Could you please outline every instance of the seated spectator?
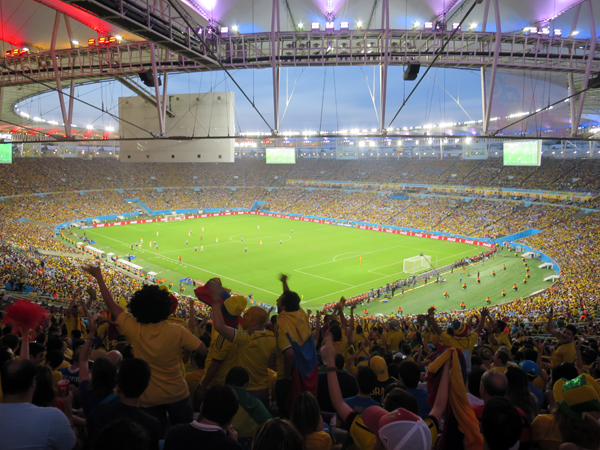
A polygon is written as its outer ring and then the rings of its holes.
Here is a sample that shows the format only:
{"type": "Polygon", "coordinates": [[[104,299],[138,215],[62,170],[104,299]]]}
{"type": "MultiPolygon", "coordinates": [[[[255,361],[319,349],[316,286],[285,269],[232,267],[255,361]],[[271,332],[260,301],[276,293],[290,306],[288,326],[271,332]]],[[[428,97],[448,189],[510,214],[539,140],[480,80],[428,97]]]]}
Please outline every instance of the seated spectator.
{"type": "Polygon", "coordinates": [[[421,372],[419,367],[414,361],[403,361],[399,366],[399,381],[407,388],[409,393],[415,397],[419,406],[419,416],[424,419],[428,418],[431,408],[427,403],[428,399],[428,394],[426,389],[420,389],[418,388],[421,372]]]}
{"type": "Polygon", "coordinates": [[[96,335],[96,328],[93,321],[89,320],[90,328],[88,336],[80,354],[79,387],[79,392],[81,404],[86,418],[90,418],[95,408],[101,403],[117,403],[120,397],[113,391],[116,385],[117,371],[112,362],[105,358],[100,358],[93,363],[91,374],[91,381],[89,376],[88,361],[92,342],[96,335]]]}
{"type": "Polygon", "coordinates": [[[238,450],[242,447],[237,443],[238,434],[231,425],[239,406],[239,400],[232,387],[216,385],[209,389],[204,398],[201,408],[202,418],[200,422],[194,421],[189,424],[180,424],[173,427],[168,434],[165,441],[164,450],[185,450],[190,449],[205,450],[238,450]]]}
{"type": "Polygon", "coordinates": [[[249,448],[254,435],[259,426],[271,418],[271,415],[260,400],[250,395],[246,390],[250,380],[249,372],[245,368],[238,366],[234,366],[228,373],[224,384],[232,387],[239,400],[239,408],[233,419],[232,426],[238,435],[238,442],[245,448],[249,448]]]}
{"type": "Polygon", "coordinates": [[[512,449],[519,440],[522,433],[522,426],[523,418],[509,400],[499,397],[494,397],[487,402],[483,410],[481,422],[481,431],[484,438],[484,450],[507,450],[512,449]]]}
{"type": "MultiPolygon", "coordinates": [[[[67,403],[62,398],[58,397],[52,373],[49,367],[41,365],[36,365],[36,386],[31,404],[42,407],[54,407],[59,409],[70,418],[70,404],[68,410],[67,403]]],[[[69,402],[72,401],[72,395],[69,396],[69,402]]]]}
{"type": "Polygon", "coordinates": [[[145,429],[134,421],[127,418],[122,418],[111,423],[102,430],[93,442],[93,450],[103,450],[107,449],[116,450],[151,450],[150,439],[145,429]]]}
{"type": "Polygon", "coordinates": [[[471,406],[479,406],[484,404],[484,402],[481,398],[480,389],[481,379],[486,370],[482,369],[476,369],[471,371],[468,375],[467,384],[467,397],[471,406]]]}
{"type": "Polygon", "coordinates": [[[117,391],[120,402],[116,403],[100,402],[87,422],[89,438],[93,441],[103,433],[104,429],[109,427],[116,421],[120,419],[129,419],[144,430],[147,436],[149,449],[159,449],[159,423],[157,419],[143,411],[139,406],[141,396],[148,386],[151,375],[150,368],[147,362],[137,358],[131,358],[122,362],[122,366],[117,376],[117,391]]]}
{"type": "Polygon", "coordinates": [[[294,399],[290,415],[290,420],[303,438],[305,443],[306,450],[330,450],[333,445],[331,436],[324,431],[324,426],[323,421],[317,400],[310,392],[303,392],[294,399]]]}
{"type": "Polygon", "coordinates": [[[0,437],[2,450],[23,449],[39,449],[73,450],[77,440],[65,415],[59,409],[39,407],[31,404],[36,386],[36,369],[32,361],[21,359],[6,362],[0,371],[0,377],[3,396],[3,402],[0,406],[0,437]]]}
{"type": "MultiPolygon", "coordinates": [[[[377,376],[373,370],[367,366],[358,367],[357,375],[358,393],[356,396],[348,398],[344,398],[344,402],[354,410],[357,414],[362,414],[367,407],[379,405],[379,403],[372,399],[371,394],[377,383],[377,376]]],[[[319,388],[321,385],[321,380],[319,380],[319,388]]],[[[326,373],[321,375],[327,376],[326,373]]],[[[327,398],[329,398],[329,394],[328,392],[327,398]]],[[[333,411],[333,406],[331,406],[331,407],[333,411]]]]}
{"type": "Polygon", "coordinates": [[[509,400],[513,406],[520,408],[525,414],[530,424],[538,414],[539,411],[537,401],[534,395],[529,391],[529,382],[526,373],[519,368],[513,367],[508,367],[506,372],[507,384],[507,388],[505,398],[509,400]]]}
{"type": "Polygon", "coordinates": [[[596,381],[587,374],[583,374],[572,380],[560,379],[554,384],[553,391],[557,407],[551,414],[538,415],[531,425],[531,442],[540,450],[555,450],[564,442],[573,444],[585,449],[600,449],[600,425],[598,421],[598,414],[600,410],[600,387],[596,381]]]}
{"type": "Polygon", "coordinates": [[[45,350],[44,346],[42,344],[35,342],[29,342],[29,359],[36,365],[42,364],[44,362],[45,356],[44,354],[45,350]]]}
{"type": "Polygon", "coordinates": [[[262,425],[255,434],[252,446],[252,450],[305,450],[304,440],[298,431],[289,421],[278,418],[273,418],[262,425]]]}

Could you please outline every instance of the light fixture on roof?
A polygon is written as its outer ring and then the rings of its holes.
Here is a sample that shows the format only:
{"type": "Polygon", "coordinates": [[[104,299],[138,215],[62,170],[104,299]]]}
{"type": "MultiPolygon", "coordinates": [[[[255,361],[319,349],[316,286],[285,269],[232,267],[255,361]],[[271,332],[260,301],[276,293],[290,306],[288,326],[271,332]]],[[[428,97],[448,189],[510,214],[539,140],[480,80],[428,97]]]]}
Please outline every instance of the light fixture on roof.
{"type": "Polygon", "coordinates": [[[575,36],[579,34],[580,32],[576,30],[572,32],[570,36],[574,37],[575,36]]]}
{"type": "Polygon", "coordinates": [[[229,27],[221,27],[220,30],[221,34],[228,34],[229,32],[229,27]]]}
{"type": "Polygon", "coordinates": [[[311,30],[314,31],[320,31],[320,23],[318,22],[313,22],[311,25],[311,30]]]}
{"type": "Polygon", "coordinates": [[[231,27],[232,31],[237,33],[239,29],[240,28],[236,25],[234,25],[231,27]]]}
{"type": "Polygon", "coordinates": [[[433,30],[433,22],[425,22],[424,25],[424,29],[429,31],[433,30]]]}
{"type": "Polygon", "coordinates": [[[362,27],[363,23],[363,22],[359,20],[357,23],[357,28],[360,29],[362,27]]]}
{"type": "Polygon", "coordinates": [[[72,44],[77,46],[79,45],[79,41],[75,40],[72,40],[71,42],[72,44]]]}
{"type": "Polygon", "coordinates": [[[460,29],[460,23],[454,23],[453,22],[452,27],[453,30],[460,29]]]}
{"type": "Polygon", "coordinates": [[[420,22],[416,21],[413,24],[413,29],[417,29],[420,25],[420,22]]]}
{"type": "Polygon", "coordinates": [[[115,37],[117,41],[122,41],[122,36],[120,35],[116,35],[113,37],[115,37]]]}
{"type": "Polygon", "coordinates": [[[349,22],[345,21],[346,22],[341,22],[340,25],[340,30],[348,30],[349,28],[349,22]]]}
{"type": "Polygon", "coordinates": [[[326,22],[326,26],[325,27],[327,31],[333,31],[334,29],[334,22],[326,22]]]}
{"type": "Polygon", "coordinates": [[[557,37],[561,37],[562,35],[562,30],[560,29],[555,29],[554,32],[554,36],[557,37]]]}
{"type": "Polygon", "coordinates": [[[478,25],[477,23],[471,23],[470,28],[470,30],[474,30],[478,25]]]}
{"type": "Polygon", "coordinates": [[[298,25],[297,25],[299,29],[303,29],[303,22],[299,22],[298,25]]]}

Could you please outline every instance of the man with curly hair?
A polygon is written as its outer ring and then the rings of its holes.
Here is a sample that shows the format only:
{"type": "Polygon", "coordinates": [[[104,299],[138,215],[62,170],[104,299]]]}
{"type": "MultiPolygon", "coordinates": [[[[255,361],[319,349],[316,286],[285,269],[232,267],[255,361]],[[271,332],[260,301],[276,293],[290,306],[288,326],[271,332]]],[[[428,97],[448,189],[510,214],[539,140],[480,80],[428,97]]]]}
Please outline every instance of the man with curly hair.
{"type": "Polygon", "coordinates": [[[179,363],[179,355],[182,348],[204,354],[208,353],[205,345],[188,330],[178,324],[172,324],[167,321],[170,314],[173,301],[169,292],[155,285],[147,285],[133,294],[129,304],[130,313],[125,310],[115,302],[104,281],[100,267],[92,266],[83,269],[97,280],[104,302],[135,351],[135,356],[148,362],[152,374],[149,385],[140,398],[140,405],[145,411],[158,419],[161,425],[160,435],[164,437],[167,426],[167,420],[173,425],[192,422],[193,412],[188,388],[179,363]]]}

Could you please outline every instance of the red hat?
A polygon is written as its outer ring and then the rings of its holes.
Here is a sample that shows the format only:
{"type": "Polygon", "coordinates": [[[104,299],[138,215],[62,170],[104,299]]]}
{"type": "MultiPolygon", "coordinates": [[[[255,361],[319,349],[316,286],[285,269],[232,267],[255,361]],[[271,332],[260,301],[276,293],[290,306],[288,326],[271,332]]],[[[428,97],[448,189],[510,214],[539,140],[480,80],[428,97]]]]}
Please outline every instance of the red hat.
{"type": "Polygon", "coordinates": [[[426,423],[418,416],[403,408],[399,408],[389,413],[384,409],[379,406],[372,406],[365,409],[362,417],[365,424],[371,432],[379,436],[382,443],[387,450],[430,450],[432,443],[431,433],[426,423]]]}

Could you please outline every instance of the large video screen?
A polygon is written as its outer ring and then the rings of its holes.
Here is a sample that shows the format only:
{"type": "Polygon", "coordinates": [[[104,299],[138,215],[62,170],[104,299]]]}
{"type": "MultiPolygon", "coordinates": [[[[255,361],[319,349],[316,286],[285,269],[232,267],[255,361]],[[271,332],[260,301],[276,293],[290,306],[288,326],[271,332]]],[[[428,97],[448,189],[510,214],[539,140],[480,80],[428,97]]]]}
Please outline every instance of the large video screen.
{"type": "Polygon", "coordinates": [[[295,148],[266,148],[266,164],[296,164],[296,152],[295,148]]]}
{"type": "Polygon", "coordinates": [[[535,141],[523,141],[505,142],[503,145],[503,164],[509,166],[541,166],[542,141],[535,141]]]}
{"type": "Polygon", "coordinates": [[[0,164],[8,164],[12,163],[12,143],[1,143],[0,141],[0,164]]]}

